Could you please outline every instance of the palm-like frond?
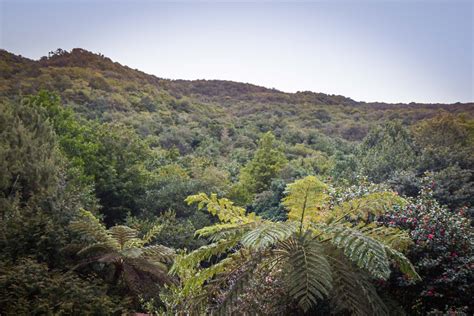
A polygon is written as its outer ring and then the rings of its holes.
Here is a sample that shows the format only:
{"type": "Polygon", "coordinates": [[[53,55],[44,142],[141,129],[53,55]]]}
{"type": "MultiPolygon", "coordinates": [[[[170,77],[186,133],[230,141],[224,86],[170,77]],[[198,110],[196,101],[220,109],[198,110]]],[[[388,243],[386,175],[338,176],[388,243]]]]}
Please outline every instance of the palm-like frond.
{"type": "Polygon", "coordinates": [[[399,266],[405,270],[403,272],[416,279],[420,278],[414,268],[406,257],[401,253],[389,247],[382,242],[367,235],[359,229],[344,225],[337,224],[331,225],[317,225],[318,229],[325,233],[331,243],[342,250],[346,257],[353,262],[360,268],[364,269],[377,278],[386,279],[390,276],[391,271],[390,269],[391,259],[395,260],[399,266]]]}
{"type": "Polygon", "coordinates": [[[273,245],[280,241],[286,240],[296,232],[298,227],[295,222],[279,222],[265,221],[259,225],[255,228],[249,231],[243,235],[240,241],[243,246],[248,248],[253,249],[259,250],[273,245]]]}
{"type": "Polygon", "coordinates": [[[234,266],[239,267],[232,271],[223,273],[217,276],[216,284],[229,283],[229,279],[233,278],[231,282],[224,298],[220,303],[215,310],[218,315],[228,315],[231,307],[235,306],[236,301],[240,294],[241,294],[245,291],[245,287],[249,282],[258,266],[264,257],[261,253],[256,252],[246,256],[239,255],[237,258],[239,260],[234,260],[234,266]]]}
{"type": "Polygon", "coordinates": [[[225,198],[217,198],[217,194],[212,194],[209,196],[204,193],[198,193],[200,194],[188,196],[185,201],[189,204],[198,203],[198,209],[202,209],[205,207],[207,207],[208,212],[213,215],[218,217],[221,223],[245,223],[252,222],[256,221],[259,217],[255,215],[255,213],[246,214],[246,210],[241,207],[235,206],[233,202],[225,198]]]}
{"type": "Polygon", "coordinates": [[[289,270],[287,281],[290,296],[297,301],[300,307],[305,311],[317,304],[318,300],[322,300],[327,297],[332,287],[332,278],[331,269],[320,242],[312,238],[308,233],[307,235],[288,239],[280,243],[276,251],[277,257],[275,260],[285,262],[289,270]]]}
{"type": "Polygon", "coordinates": [[[180,275],[179,274],[188,270],[195,269],[200,263],[208,260],[212,257],[225,253],[229,250],[237,245],[240,239],[224,239],[208,245],[205,245],[199,248],[188,254],[176,257],[174,265],[171,269],[171,273],[180,275]]]}
{"type": "Polygon", "coordinates": [[[163,227],[163,225],[156,225],[152,227],[142,238],[143,245],[146,245],[153,241],[154,238],[162,231],[163,227]]]}
{"type": "Polygon", "coordinates": [[[116,250],[120,249],[119,243],[111,236],[109,232],[105,227],[92,213],[86,210],[81,209],[80,218],[71,222],[70,227],[72,230],[82,235],[91,238],[96,242],[107,245],[109,247],[116,250]]]}
{"type": "Polygon", "coordinates": [[[302,226],[306,223],[313,221],[317,221],[328,210],[324,207],[329,198],[326,192],[329,187],[315,176],[308,176],[308,177],[298,180],[293,183],[288,185],[285,193],[288,195],[281,202],[289,212],[288,215],[289,220],[298,221],[302,226]]]}
{"type": "Polygon", "coordinates": [[[387,227],[382,225],[378,225],[374,223],[364,224],[366,223],[361,223],[356,226],[356,228],[366,235],[384,243],[387,246],[396,250],[404,252],[414,243],[407,232],[398,228],[391,227],[387,227]]]}
{"type": "Polygon", "coordinates": [[[367,275],[357,269],[343,256],[336,250],[330,253],[329,258],[333,275],[333,288],[330,295],[331,299],[331,305],[334,309],[332,313],[337,314],[346,311],[355,316],[377,315],[384,316],[389,314],[387,307],[379,296],[376,290],[367,275]]]}
{"type": "Polygon", "coordinates": [[[332,211],[326,219],[328,221],[341,218],[341,216],[346,216],[352,219],[366,219],[370,216],[382,215],[389,209],[396,205],[403,205],[407,202],[395,193],[393,192],[375,192],[359,198],[352,199],[334,207],[332,211]]]}
{"type": "Polygon", "coordinates": [[[121,225],[117,225],[112,227],[108,230],[109,234],[115,239],[120,246],[120,249],[129,248],[137,246],[142,244],[142,240],[138,239],[137,237],[138,233],[137,230],[131,228],[126,226],[121,225]]]}
{"type": "Polygon", "coordinates": [[[367,271],[377,278],[386,279],[389,277],[391,272],[389,259],[385,250],[385,245],[378,241],[365,235],[358,230],[351,227],[336,224],[336,225],[325,226],[322,230],[326,233],[331,243],[342,250],[345,256],[359,267],[367,271]]]}
{"type": "Polygon", "coordinates": [[[196,236],[209,238],[208,239],[213,242],[223,239],[232,239],[238,236],[242,236],[245,232],[251,229],[256,226],[256,222],[251,222],[249,223],[231,223],[217,224],[210,226],[205,227],[198,230],[195,233],[196,236]]]}

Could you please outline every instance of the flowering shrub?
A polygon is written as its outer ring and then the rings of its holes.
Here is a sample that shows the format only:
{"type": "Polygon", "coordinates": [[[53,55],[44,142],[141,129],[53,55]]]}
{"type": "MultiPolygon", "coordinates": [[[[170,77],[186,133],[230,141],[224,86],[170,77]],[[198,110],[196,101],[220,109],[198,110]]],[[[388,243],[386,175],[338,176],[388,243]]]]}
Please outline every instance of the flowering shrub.
{"type": "Polygon", "coordinates": [[[451,211],[439,204],[433,197],[433,183],[425,183],[419,196],[413,199],[409,199],[409,203],[403,207],[397,207],[391,212],[379,220],[386,225],[409,230],[414,245],[408,254],[409,258],[422,278],[422,281],[415,284],[400,275],[393,276],[386,288],[406,307],[408,312],[424,314],[435,311],[465,313],[472,314],[474,310],[472,299],[474,295],[474,236],[473,231],[464,209],[451,211]]]}

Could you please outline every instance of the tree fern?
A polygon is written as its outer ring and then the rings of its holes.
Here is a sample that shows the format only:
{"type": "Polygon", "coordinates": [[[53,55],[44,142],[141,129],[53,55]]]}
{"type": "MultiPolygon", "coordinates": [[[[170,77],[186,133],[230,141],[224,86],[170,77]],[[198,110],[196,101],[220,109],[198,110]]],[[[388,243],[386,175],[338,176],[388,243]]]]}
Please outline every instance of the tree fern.
{"type": "Polygon", "coordinates": [[[75,268],[79,268],[90,263],[97,262],[104,263],[115,271],[114,274],[116,276],[114,282],[118,282],[121,277],[126,283],[129,288],[133,291],[146,287],[149,288],[156,284],[168,284],[174,282],[173,278],[168,275],[168,266],[172,261],[175,255],[173,250],[162,245],[145,245],[150,242],[158,229],[155,227],[142,238],[138,238],[138,232],[130,227],[120,225],[106,229],[104,225],[88,211],[83,210],[82,216],[74,221],[70,225],[71,229],[82,236],[88,242],[79,250],[77,254],[86,258],[82,263],[75,268]]]}
{"type": "Polygon", "coordinates": [[[343,310],[358,315],[387,315],[387,309],[372,285],[368,275],[385,280],[390,276],[392,263],[397,264],[402,272],[415,279],[419,278],[411,264],[401,251],[405,251],[410,244],[408,237],[403,231],[370,223],[371,217],[382,214],[393,205],[403,203],[403,199],[390,192],[378,192],[334,206],[329,200],[328,186],[315,177],[310,176],[288,185],[283,203],[290,213],[286,222],[274,222],[263,219],[236,206],[228,199],[220,199],[214,194],[208,196],[204,193],[188,197],[188,203],[198,203],[198,209],[205,209],[220,220],[217,224],[197,230],[196,235],[210,239],[212,243],[187,254],[179,255],[171,271],[180,276],[182,283],[181,291],[175,291],[179,297],[198,297],[201,303],[203,288],[211,298],[224,288],[229,291],[222,302],[220,311],[226,311],[226,304],[231,304],[239,294],[251,275],[251,270],[261,267],[285,271],[285,289],[303,311],[307,311],[320,301],[329,298],[343,310]],[[215,263],[203,268],[203,263],[212,258],[215,263]]]}

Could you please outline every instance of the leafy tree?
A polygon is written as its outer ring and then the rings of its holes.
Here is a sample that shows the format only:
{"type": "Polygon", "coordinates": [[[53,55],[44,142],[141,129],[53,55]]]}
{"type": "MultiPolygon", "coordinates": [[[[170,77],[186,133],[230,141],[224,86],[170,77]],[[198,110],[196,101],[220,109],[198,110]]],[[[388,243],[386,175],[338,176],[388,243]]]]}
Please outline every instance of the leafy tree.
{"type": "Polygon", "coordinates": [[[233,195],[242,203],[250,203],[256,193],[260,193],[266,190],[270,186],[271,182],[278,174],[287,161],[280,147],[276,147],[276,141],[275,136],[270,132],[266,132],[260,140],[259,145],[251,161],[240,171],[239,182],[234,189],[233,195]]]}
{"type": "MultiPolygon", "coordinates": [[[[423,121],[413,127],[414,139],[421,149],[421,154],[419,166],[419,172],[422,173],[429,171],[434,173],[434,178],[436,182],[436,187],[434,191],[434,195],[437,199],[453,208],[457,208],[467,206],[471,208],[474,204],[473,194],[474,190],[474,127],[472,122],[450,114],[444,114],[431,119],[423,121]]],[[[474,213],[472,207],[470,211],[474,213]]]]}
{"type": "Polygon", "coordinates": [[[380,182],[389,179],[397,171],[403,170],[404,171],[411,170],[416,167],[416,161],[417,149],[409,132],[397,121],[383,124],[383,126],[372,129],[359,146],[358,151],[358,158],[361,170],[371,181],[380,182]]]}
{"type": "Polygon", "coordinates": [[[253,213],[247,214],[245,210],[226,199],[219,199],[214,195],[200,194],[188,197],[188,203],[198,203],[199,208],[207,208],[208,212],[219,219],[219,223],[198,230],[197,235],[211,239],[211,243],[176,259],[172,271],[180,276],[183,286],[174,290],[176,295],[174,308],[192,311],[205,304],[202,299],[217,293],[224,287],[228,292],[215,309],[226,311],[252,277],[253,271],[262,266],[272,267],[270,271],[283,271],[284,288],[288,296],[297,303],[301,310],[307,311],[328,298],[338,303],[332,307],[358,314],[388,314],[387,308],[370,281],[371,277],[382,279],[389,279],[392,260],[397,263],[402,272],[415,279],[419,277],[411,264],[399,250],[406,250],[411,241],[402,231],[362,221],[370,216],[383,214],[386,207],[402,203],[402,199],[389,192],[375,193],[331,206],[327,192],[327,186],[315,177],[309,176],[286,187],[288,194],[284,201],[290,215],[286,222],[274,222],[263,219],[253,213]],[[216,258],[221,258],[206,268],[199,268],[200,263],[216,258]]]}

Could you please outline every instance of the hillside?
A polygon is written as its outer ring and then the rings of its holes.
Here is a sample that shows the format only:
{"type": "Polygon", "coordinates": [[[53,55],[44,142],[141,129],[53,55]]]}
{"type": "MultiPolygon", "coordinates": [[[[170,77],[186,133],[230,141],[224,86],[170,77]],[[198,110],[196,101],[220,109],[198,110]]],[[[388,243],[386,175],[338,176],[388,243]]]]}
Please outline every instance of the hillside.
{"type": "Polygon", "coordinates": [[[346,97],[310,92],[287,93],[250,84],[217,80],[166,80],[119,64],[104,56],[76,48],[70,52],[59,50],[35,61],[0,50],[0,315],[133,315],[138,312],[153,315],[392,315],[473,314],[474,256],[474,104],[395,104],[358,102],[346,97]]]}
{"type": "Polygon", "coordinates": [[[169,80],[155,77],[119,64],[102,55],[92,53],[82,49],[74,49],[70,52],[59,50],[38,61],[31,60],[0,50],[0,97],[6,98],[18,95],[34,94],[41,89],[56,91],[60,94],[64,103],[88,117],[99,117],[106,120],[108,116],[126,116],[128,121],[133,121],[133,116],[143,116],[144,111],[153,116],[158,116],[157,121],[167,116],[172,125],[196,122],[207,126],[213,119],[220,123],[240,127],[260,125],[262,131],[279,129],[299,133],[312,130],[318,130],[329,136],[338,136],[348,140],[361,140],[371,126],[387,120],[400,119],[406,124],[411,124],[419,120],[432,117],[443,111],[455,114],[463,113],[469,117],[474,117],[474,104],[394,104],[357,102],[347,97],[309,92],[285,93],[277,90],[236,82],[216,80],[169,80]]]}

